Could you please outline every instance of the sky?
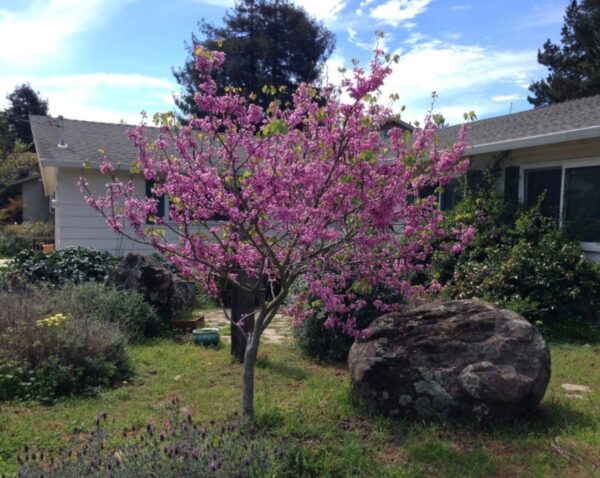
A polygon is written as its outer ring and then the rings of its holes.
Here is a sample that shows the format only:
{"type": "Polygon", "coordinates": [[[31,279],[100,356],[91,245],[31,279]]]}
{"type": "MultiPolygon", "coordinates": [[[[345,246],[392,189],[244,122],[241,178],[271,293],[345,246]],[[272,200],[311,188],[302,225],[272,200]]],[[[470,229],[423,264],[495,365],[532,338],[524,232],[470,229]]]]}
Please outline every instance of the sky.
{"type": "MultiPolygon", "coordinates": [[[[336,47],[324,68],[323,77],[334,82],[340,79],[339,66],[351,67],[352,58],[368,64],[375,41],[375,30],[384,32],[383,48],[392,53],[400,53],[400,60],[383,87],[382,98],[398,92],[397,108],[404,105],[401,119],[412,122],[422,120],[430,109],[432,92],[438,93],[433,112],[442,114],[451,125],[462,122],[463,112],[474,111],[479,119],[532,108],[527,101],[528,84],[548,74],[537,62],[537,51],[548,38],[558,43],[567,0],[292,0],[322,22],[336,35],[336,47]]],[[[51,115],[94,121],[139,123],[142,109],[149,114],[175,109],[173,97],[181,91],[172,74],[172,68],[182,66],[187,56],[185,47],[200,18],[218,24],[234,0],[0,0],[0,110],[8,105],[5,98],[19,83],[27,82],[48,101],[51,115]]]]}

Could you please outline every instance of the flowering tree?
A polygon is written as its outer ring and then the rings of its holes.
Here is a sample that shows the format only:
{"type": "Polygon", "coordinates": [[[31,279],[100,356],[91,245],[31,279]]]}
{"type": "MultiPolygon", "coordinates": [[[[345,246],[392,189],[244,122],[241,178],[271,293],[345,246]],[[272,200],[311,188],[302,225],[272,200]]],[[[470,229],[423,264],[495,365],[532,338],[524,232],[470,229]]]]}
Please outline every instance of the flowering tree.
{"type": "MultiPolygon", "coordinates": [[[[247,102],[233,90],[218,96],[211,74],[223,64],[224,54],[196,47],[196,64],[202,81],[195,99],[200,109],[209,113],[182,128],[168,114],[157,118],[161,123],[159,138],[150,143],[144,123],[128,133],[140,154],[132,172],[143,173],[145,179],[154,181],[153,195],[169,197],[168,220],[157,218],[157,200],[137,194],[133,182],[120,179],[114,166],[106,157],[101,160],[101,172],[112,176],[105,194],[93,196],[84,177],[79,182],[89,205],[102,213],[113,230],[153,246],[216,297],[218,282],[224,279],[257,296],[259,302],[252,332],[244,333],[247,340],[243,369],[243,415],[253,415],[254,367],[262,334],[285,303],[286,311],[302,321],[305,310],[302,305],[306,296],[300,293],[291,304],[286,302],[293,284],[303,276],[307,293],[322,300],[330,314],[326,327],[341,327],[350,334],[357,334],[353,321],[341,323],[340,315],[363,307],[356,293],[380,284],[409,298],[427,290],[410,284],[410,274],[423,270],[435,243],[446,235],[441,225],[443,217],[434,196],[421,197],[424,188],[443,185],[467,169],[467,162],[461,158],[465,149],[465,131],[461,132],[458,144],[444,149],[435,144],[436,125],[430,119],[409,138],[399,127],[382,134],[391,117],[390,110],[377,104],[377,92],[391,70],[389,60],[377,50],[368,71],[357,66],[339,88],[330,88],[318,95],[316,90],[303,83],[294,94],[292,106],[283,110],[276,100],[265,110],[247,102]],[[150,217],[157,225],[146,225],[150,217]]],[[[449,246],[457,252],[473,233],[472,229],[455,230],[449,246]]],[[[383,311],[394,310],[396,304],[375,303],[383,311]]],[[[434,282],[427,289],[437,291],[440,285],[434,282]]]]}

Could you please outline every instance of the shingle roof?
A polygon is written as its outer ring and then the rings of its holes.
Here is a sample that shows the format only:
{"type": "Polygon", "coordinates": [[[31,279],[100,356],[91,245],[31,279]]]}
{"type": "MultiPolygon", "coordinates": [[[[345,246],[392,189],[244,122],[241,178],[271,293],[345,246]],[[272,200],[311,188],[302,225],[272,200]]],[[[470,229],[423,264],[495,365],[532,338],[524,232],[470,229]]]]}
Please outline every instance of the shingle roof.
{"type": "MultiPolygon", "coordinates": [[[[137,157],[137,151],[125,133],[134,126],[126,125],[74,120],[31,115],[30,120],[36,149],[43,165],[44,161],[59,161],[79,166],[83,160],[95,161],[99,159],[98,148],[104,148],[110,160],[131,164],[137,157]],[[61,149],[58,145],[61,139],[68,145],[61,149]]],[[[486,152],[503,149],[502,143],[534,137],[562,133],[600,126],[600,94],[549,106],[473,122],[469,124],[468,142],[470,146],[493,145],[486,148],[486,152]]],[[[438,134],[441,144],[449,144],[455,141],[460,125],[441,129],[438,134]]],[[[155,128],[147,128],[150,141],[159,130],[155,128]]]]}
{"type": "MultiPolygon", "coordinates": [[[[510,141],[600,126],[600,95],[596,95],[549,106],[477,121],[468,124],[469,128],[468,142],[470,146],[485,145],[510,141]]],[[[442,143],[455,141],[461,124],[453,127],[441,129],[439,133],[439,137],[442,143]]]]}
{"type": "MultiPolygon", "coordinates": [[[[105,123],[66,119],[61,119],[45,116],[30,115],[29,118],[33,134],[36,150],[42,164],[46,161],[54,161],[71,162],[75,165],[80,165],[84,160],[95,161],[100,159],[99,148],[105,149],[107,155],[111,160],[131,164],[137,159],[138,151],[127,137],[127,131],[135,127],[131,125],[105,123]],[[61,139],[68,146],[63,148],[58,146],[61,139]]],[[[148,135],[149,139],[158,132],[156,128],[148,128],[148,135]]]]}

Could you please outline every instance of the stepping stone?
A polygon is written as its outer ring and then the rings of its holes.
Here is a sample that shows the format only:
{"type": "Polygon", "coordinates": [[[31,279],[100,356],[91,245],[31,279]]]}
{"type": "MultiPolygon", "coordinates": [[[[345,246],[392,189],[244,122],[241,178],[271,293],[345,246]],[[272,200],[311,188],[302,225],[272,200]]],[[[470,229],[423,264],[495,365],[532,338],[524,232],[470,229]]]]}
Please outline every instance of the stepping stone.
{"type": "Polygon", "coordinates": [[[572,394],[565,394],[565,397],[570,399],[579,400],[583,400],[584,397],[582,395],[572,394]]]}
{"type": "Polygon", "coordinates": [[[583,385],[571,384],[562,384],[561,386],[565,391],[570,392],[586,393],[591,392],[591,388],[583,385]]]}

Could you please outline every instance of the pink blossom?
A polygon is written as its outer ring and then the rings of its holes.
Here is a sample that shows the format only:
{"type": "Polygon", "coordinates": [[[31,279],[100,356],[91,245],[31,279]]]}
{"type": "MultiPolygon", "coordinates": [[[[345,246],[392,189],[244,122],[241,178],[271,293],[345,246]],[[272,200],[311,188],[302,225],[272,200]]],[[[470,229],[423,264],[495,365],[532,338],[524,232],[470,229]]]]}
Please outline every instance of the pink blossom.
{"type": "MultiPolygon", "coordinates": [[[[445,149],[436,142],[437,128],[431,117],[409,139],[398,127],[380,135],[381,127],[391,119],[392,112],[376,103],[362,101],[368,96],[375,97],[392,70],[379,51],[367,69],[355,68],[340,90],[329,88],[321,91],[325,101],[308,85],[300,85],[289,108],[285,109],[275,101],[266,111],[233,93],[218,95],[211,75],[223,65],[224,54],[194,47],[200,83],[195,100],[206,115],[192,119],[189,127],[162,126],[158,139],[151,143],[144,123],[127,133],[137,151],[142,177],[155,182],[153,194],[168,196],[170,207],[165,218],[174,233],[162,235],[146,224],[148,217],[157,214],[157,199],[148,198],[130,182],[108,181],[105,194],[92,195],[85,180],[80,181],[89,205],[103,213],[110,228],[150,244],[216,297],[221,281],[241,282],[241,273],[260,294],[271,293],[270,284],[279,284],[274,299],[263,302],[257,315],[254,333],[260,335],[288,295],[295,281],[304,278],[309,295],[321,301],[329,314],[326,324],[357,337],[356,320],[341,320],[364,306],[356,301],[357,291],[346,288],[351,277],[361,277],[359,288],[390,287],[409,300],[425,292],[437,292],[441,287],[435,280],[428,291],[407,281],[411,274],[428,270],[430,257],[441,240],[450,239],[452,252],[459,252],[473,236],[474,229],[468,228],[447,232],[443,226],[444,214],[439,210],[436,196],[421,198],[424,188],[442,186],[465,171],[469,162],[464,158],[467,130],[461,130],[456,144],[445,149]]],[[[298,322],[307,316],[306,294],[299,294],[296,301],[285,306],[298,322]]],[[[396,310],[398,305],[377,300],[375,306],[382,311],[396,310]]],[[[114,168],[108,159],[102,158],[101,173],[111,174],[114,168]]]]}

